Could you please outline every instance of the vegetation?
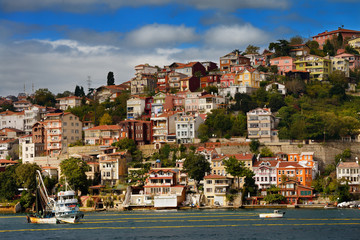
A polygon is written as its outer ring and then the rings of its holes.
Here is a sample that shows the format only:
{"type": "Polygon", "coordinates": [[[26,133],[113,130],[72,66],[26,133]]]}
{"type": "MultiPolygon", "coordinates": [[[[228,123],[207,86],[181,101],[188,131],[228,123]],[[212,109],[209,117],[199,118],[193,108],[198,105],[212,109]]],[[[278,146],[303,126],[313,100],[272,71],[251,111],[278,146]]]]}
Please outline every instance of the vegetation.
{"type": "Polygon", "coordinates": [[[210,173],[211,169],[209,161],[205,159],[204,155],[194,154],[195,153],[190,153],[184,162],[183,168],[190,178],[194,179],[197,189],[198,189],[199,182],[203,179],[206,174],[206,173],[210,173]]]}
{"type": "Polygon", "coordinates": [[[269,194],[264,197],[264,201],[266,201],[268,203],[285,203],[286,201],[286,197],[280,194],[269,194]]]}
{"type": "Polygon", "coordinates": [[[85,173],[89,171],[89,167],[86,162],[80,159],[76,158],[71,158],[63,160],[60,164],[61,174],[62,176],[60,181],[65,185],[65,181],[77,191],[80,190],[82,194],[86,194],[88,191],[89,182],[85,173]]]}

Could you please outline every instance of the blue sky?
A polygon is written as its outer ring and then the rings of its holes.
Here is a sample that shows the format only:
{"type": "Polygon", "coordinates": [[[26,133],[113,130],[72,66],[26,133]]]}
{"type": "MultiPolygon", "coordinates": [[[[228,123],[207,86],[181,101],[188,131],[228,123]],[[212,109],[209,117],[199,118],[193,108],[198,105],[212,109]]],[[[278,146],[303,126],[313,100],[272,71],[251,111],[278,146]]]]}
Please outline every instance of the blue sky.
{"type": "Polygon", "coordinates": [[[55,94],[67,90],[73,91],[76,85],[87,87],[88,75],[92,81],[91,88],[106,84],[106,77],[109,70],[114,72],[116,84],[130,80],[134,74],[134,66],[145,63],[161,66],[170,64],[175,61],[183,62],[208,60],[218,62],[220,57],[235,49],[243,50],[250,44],[258,46],[262,49],[267,48],[270,42],[280,39],[288,39],[296,35],[308,38],[326,30],[334,30],[343,25],[346,29],[360,30],[359,0],[321,0],[315,1],[271,0],[131,0],[13,0],[0,0],[0,96],[15,95],[23,91],[25,83],[26,93],[32,93],[32,83],[36,89],[47,88],[55,94]]]}

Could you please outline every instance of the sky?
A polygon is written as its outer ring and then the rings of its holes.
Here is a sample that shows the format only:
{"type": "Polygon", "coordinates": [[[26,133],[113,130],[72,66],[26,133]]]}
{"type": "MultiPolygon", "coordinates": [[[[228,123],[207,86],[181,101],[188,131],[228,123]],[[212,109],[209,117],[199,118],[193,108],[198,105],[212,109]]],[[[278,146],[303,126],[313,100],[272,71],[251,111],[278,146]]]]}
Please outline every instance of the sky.
{"type": "Polygon", "coordinates": [[[148,64],[161,67],[175,62],[210,61],[219,62],[219,58],[236,49],[244,51],[249,44],[257,46],[262,50],[268,47],[269,43],[299,35],[307,39],[326,30],[330,31],[342,26],[347,29],[360,30],[360,0],[304,0],[300,1],[288,0],[77,0],[0,0],[0,96],[16,95],[21,92],[33,93],[33,89],[46,88],[55,94],[68,90],[73,92],[76,85],[82,86],[87,91],[90,78],[90,87],[95,88],[106,84],[108,71],[113,71],[116,85],[128,81],[135,75],[134,66],[141,64],[148,64]]]}

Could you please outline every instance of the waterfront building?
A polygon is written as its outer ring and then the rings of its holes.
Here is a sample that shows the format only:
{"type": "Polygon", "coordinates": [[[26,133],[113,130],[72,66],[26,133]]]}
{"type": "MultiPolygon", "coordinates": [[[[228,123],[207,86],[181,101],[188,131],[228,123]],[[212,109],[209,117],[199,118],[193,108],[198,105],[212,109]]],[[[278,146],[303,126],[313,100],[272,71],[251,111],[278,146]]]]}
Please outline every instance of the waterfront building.
{"type": "MultiPolygon", "coordinates": [[[[274,185],[276,186],[277,184],[277,171],[276,167],[279,161],[275,160],[263,160],[261,161],[255,161],[252,168],[255,175],[254,177],[255,183],[258,187],[260,189],[267,189],[274,185]]],[[[266,192],[261,192],[262,194],[265,193],[266,195],[266,192]]]]}
{"type": "Polygon", "coordinates": [[[130,154],[126,151],[121,151],[123,152],[114,152],[106,154],[100,154],[99,157],[99,167],[101,178],[101,184],[104,185],[109,184],[107,185],[113,186],[120,183],[121,182],[125,181],[125,178],[127,174],[127,168],[128,164],[131,160],[131,158],[130,154]]]}
{"type": "Polygon", "coordinates": [[[340,161],[337,166],[336,169],[336,175],[337,179],[341,180],[343,185],[347,182],[350,188],[350,192],[360,192],[360,167],[359,162],[357,159],[356,162],[346,162],[340,161]]]}
{"type": "Polygon", "coordinates": [[[204,177],[204,194],[207,201],[207,205],[212,206],[226,206],[227,204],[226,195],[231,185],[231,179],[230,179],[225,176],[223,176],[211,174],[204,177]]]}

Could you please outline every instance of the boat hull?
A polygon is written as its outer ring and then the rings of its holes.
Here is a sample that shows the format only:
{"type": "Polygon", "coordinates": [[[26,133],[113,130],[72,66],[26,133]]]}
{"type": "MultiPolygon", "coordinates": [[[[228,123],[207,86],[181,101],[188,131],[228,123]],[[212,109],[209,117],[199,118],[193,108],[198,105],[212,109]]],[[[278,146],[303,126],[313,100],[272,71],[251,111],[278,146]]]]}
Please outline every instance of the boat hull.
{"type": "Polygon", "coordinates": [[[75,214],[73,214],[62,216],[58,216],[57,218],[60,222],[65,223],[78,223],[84,216],[84,214],[80,212],[79,212],[75,214]]]}
{"type": "Polygon", "coordinates": [[[45,224],[56,224],[60,223],[58,219],[54,217],[48,218],[43,218],[32,216],[27,216],[27,219],[28,223],[45,224]]]}
{"type": "Polygon", "coordinates": [[[265,213],[267,214],[263,213],[265,214],[259,214],[259,217],[262,218],[281,218],[285,215],[284,214],[280,213],[265,213]]]}

